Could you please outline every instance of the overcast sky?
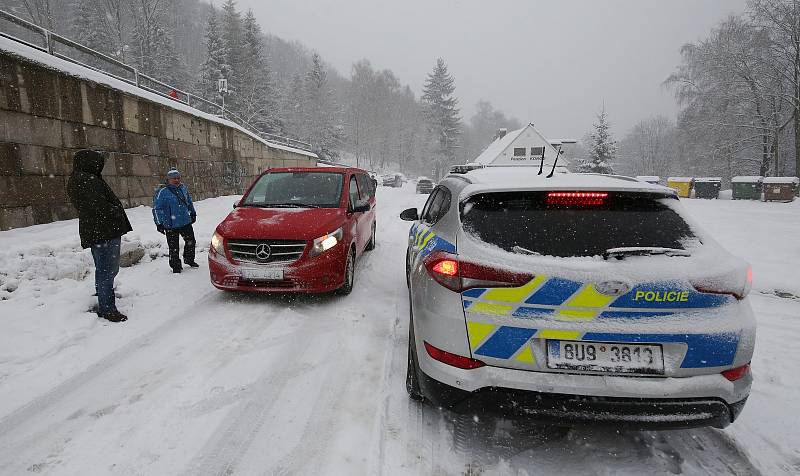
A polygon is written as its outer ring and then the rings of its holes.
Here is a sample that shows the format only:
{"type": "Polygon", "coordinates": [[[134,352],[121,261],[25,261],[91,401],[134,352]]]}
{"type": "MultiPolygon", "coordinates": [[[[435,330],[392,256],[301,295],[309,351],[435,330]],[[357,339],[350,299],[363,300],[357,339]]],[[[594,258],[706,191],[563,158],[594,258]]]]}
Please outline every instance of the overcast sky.
{"type": "Polygon", "coordinates": [[[494,106],[524,123],[533,122],[548,138],[580,137],[589,130],[604,102],[616,136],[620,139],[637,121],[658,113],[674,118],[677,108],[671,92],[662,88],[662,82],[680,62],[680,46],[705,37],[713,26],[729,14],[742,12],[747,0],[447,0],[239,0],[240,9],[252,8],[264,30],[288,40],[299,40],[348,77],[352,63],[367,57],[376,68],[389,68],[419,95],[427,74],[432,70],[438,56],[444,58],[456,81],[456,91],[465,121],[474,113],[474,104],[481,98],[491,101],[494,106]]]}

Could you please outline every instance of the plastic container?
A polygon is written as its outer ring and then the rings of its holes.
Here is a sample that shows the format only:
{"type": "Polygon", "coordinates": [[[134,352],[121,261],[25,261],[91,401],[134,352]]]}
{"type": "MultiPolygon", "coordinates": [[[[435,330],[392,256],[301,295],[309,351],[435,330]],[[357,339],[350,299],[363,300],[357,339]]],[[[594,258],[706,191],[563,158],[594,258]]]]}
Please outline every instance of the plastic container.
{"type": "Polygon", "coordinates": [[[796,177],[765,177],[762,183],[764,198],[765,201],[780,201],[789,202],[793,201],[796,195],[798,187],[800,186],[800,178],[796,177]]]}
{"type": "Polygon", "coordinates": [[[718,199],[722,181],[721,177],[699,177],[694,179],[695,198],[700,199],[718,199]]]}
{"type": "Polygon", "coordinates": [[[760,176],[736,176],[731,179],[732,193],[732,200],[761,200],[762,190],[762,182],[764,177],[760,176]]]}
{"type": "Polygon", "coordinates": [[[667,180],[667,186],[675,190],[680,198],[689,198],[691,194],[692,189],[693,177],[669,177],[667,180]]]}

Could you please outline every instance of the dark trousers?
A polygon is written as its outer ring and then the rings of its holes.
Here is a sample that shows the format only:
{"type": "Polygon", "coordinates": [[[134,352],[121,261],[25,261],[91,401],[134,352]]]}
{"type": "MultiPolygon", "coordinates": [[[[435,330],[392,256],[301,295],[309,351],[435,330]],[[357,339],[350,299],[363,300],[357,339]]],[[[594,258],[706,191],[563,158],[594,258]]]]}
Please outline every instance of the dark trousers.
{"type": "Polygon", "coordinates": [[[114,288],[114,280],[119,271],[120,257],[120,245],[121,239],[118,237],[114,239],[100,241],[92,244],[91,251],[95,265],[95,284],[98,300],[98,314],[103,315],[107,314],[116,310],[114,288]]]}
{"type": "Polygon", "coordinates": [[[174,269],[182,267],[179,254],[179,236],[183,236],[184,246],[183,258],[184,262],[193,262],[195,258],[196,241],[192,225],[190,224],[180,228],[165,230],[169,251],[169,261],[170,267],[174,269]]]}

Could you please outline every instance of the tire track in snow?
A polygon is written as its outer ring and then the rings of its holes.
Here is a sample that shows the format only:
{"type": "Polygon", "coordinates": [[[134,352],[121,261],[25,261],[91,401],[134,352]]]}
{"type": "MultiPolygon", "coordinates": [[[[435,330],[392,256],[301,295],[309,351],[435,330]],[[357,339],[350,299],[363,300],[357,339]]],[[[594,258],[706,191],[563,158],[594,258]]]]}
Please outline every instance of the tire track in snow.
{"type": "Polygon", "coordinates": [[[344,388],[349,383],[333,372],[329,372],[321,385],[321,393],[314,403],[313,408],[306,421],[303,432],[295,446],[273,466],[269,473],[279,475],[312,474],[325,474],[324,468],[320,467],[330,449],[325,443],[332,441],[332,437],[337,429],[332,423],[338,414],[336,410],[344,388]],[[307,468],[313,464],[313,469],[307,468]]]}
{"type": "MultiPolygon", "coordinates": [[[[238,406],[234,415],[226,419],[227,424],[223,430],[215,432],[216,437],[207,442],[201,453],[197,455],[194,461],[188,465],[189,469],[183,474],[192,475],[221,475],[232,474],[236,464],[240,461],[258,435],[273,407],[278,403],[277,396],[289,381],[314,369],[314,365],[297,360],[290,365],[285,365],[277,373],[272,366],[260,376],[257,382],[251,388],[252,398],[238,406]]],[[[293,349],[294,355],[303,355],[311,346],[313,339],[300,340],[300,345],[293,349]]],[[[282,366],[285,361],[277,364],[282,366]]]]}
{"type": "Polygon", "coordinates": [[[217,295],[212,290],[187,309],[164,322],[159,326],[143,335],[138,337],[102,358],[83,371],[66,380],[39,397],[34,399],[6,416],[0,419],[0,443],[5,439],[14,434],[14,430],[28,420],[57,403],[70,393],[83,389],[90,382],[112,371],[130,358],[151,345],[164,335],[165,331],[196,315],[197,309],[201,309],[217,295]]]}
{"type": "MultiPolygon", "coordinates": [[[[384,474],[384,470],[386,458],[386,439],[384,436],[387,434],[390,408],[389,408],[391,397],[391,387],[393,372],[395,367],[396,349],[389,346],[384,358],[382,386],[381,392],[382,400],[380,408],[380,412],[376,421],[375,428],[372,433],[379,436],[377,446],[377,450],[378,458],[373,467],[371,473],[376,474],[384,474]]],[[[400,324],[399,297],[399,292],[395,292],[395,319],[389,337],[389,342],[397,342],[397,331],[400,324]]]]}

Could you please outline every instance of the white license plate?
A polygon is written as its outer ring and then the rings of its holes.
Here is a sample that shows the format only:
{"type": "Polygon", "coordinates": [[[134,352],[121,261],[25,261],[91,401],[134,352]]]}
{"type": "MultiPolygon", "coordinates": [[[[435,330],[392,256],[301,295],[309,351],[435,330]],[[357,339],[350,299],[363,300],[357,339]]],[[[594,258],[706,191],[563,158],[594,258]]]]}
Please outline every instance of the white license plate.
{"type": "Polygon", "coordinates": [[[244,268],[240,270],[242,279],[255,280],[269,280],[271,281],[284,279],[284,269],[280,268],[244,268]]]}
{"type": "Polygon", "coordinates": [[[600,372],[650,374],[660,375],[664,373],[663,353],[661,345],[617,343],[547,340],[547,367],[555,369],[563,369],[583,371],[596,371],[600,372]]]}

